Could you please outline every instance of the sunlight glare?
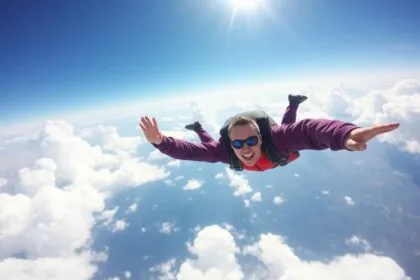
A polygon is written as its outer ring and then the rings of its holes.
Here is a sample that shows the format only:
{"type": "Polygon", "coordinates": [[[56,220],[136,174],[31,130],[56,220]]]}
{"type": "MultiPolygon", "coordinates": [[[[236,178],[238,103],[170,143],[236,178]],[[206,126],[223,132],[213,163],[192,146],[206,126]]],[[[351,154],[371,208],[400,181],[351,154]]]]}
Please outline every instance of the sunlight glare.
{"type": "Polygon", "coordinates": [[[241,10],[248,11],[254,11],[258,9],[262,3],[262,0],[229,0],[235,11],[241,10]]]}

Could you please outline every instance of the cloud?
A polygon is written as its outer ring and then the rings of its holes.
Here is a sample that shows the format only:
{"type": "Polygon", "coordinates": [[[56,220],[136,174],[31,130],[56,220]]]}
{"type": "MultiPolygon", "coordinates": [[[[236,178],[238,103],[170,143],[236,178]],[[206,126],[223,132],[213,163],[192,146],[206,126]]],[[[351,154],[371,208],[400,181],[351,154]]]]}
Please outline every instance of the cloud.
{"type": "Polygon", "coordinates": [[[273,200],[273,203],[276,204],[281,204],[285,201],[284,200],[281,196],[275,196],[273,200]]]}
{"type": "Polygon", "coordinates": [[[45,127],[40,136],[40,145],[45,155],[53,159],[57,165],[57,179],[61,182],[81,182],[92,185],[99,190],[113,190],[126,187],[139,185],[148,182],[164,178],[168,175],[164,168],[155,166],[142,162],[136,157],[119,156],[111,153],[105,153],[103,149],[99,146],[91,146],[88,142],[74,134],[73,127],[69,124],[59,121],[55,122],[47,122],[45,127]]]}
{"type": "Polygon", "coordinates": [[[260,192],[256,192],[252,195],[251,200],[253,201],[257,201],[261,202],[262,201],[262,197],[260,192]]]}
{"type": "Polygon", "coordinates": [[[158,278],[160,279],[158,280],[172,280],[176,279],[176,277],[173,273],[172,271],[176,263],[176,260],[173,258],[166,262],[152,267],[148,269],[152,272],[156,272],[162,276],[158,278]]]}
{"type": "Polygon", "coordinates": [[[216,279],[240,279],[243,277],[243,273],[236,260],[235,253],[239,253],[239,249],[236,245],[233,237],[228,230],[223,229],[218,226],[208,226],[198,232],[193,244],[188,244],[188,249],[194,257],[194,259],[186,259],[180,266],[176,279],[216,279]]]}
{"type": "Polygon", "coordinates": [[[369,242],[366,240],[362,238],[355,235],[352,235],[350,238],[346,239],[345,243],[349,245],[355,245],[363,247],[363,249],[367,252],[369,252],[371,250],[371,246],[369,242]]]}
{"type": "Polygon", "coordinates": [[[239,196],[244,195],[252,191],[252,189],[247,179],[245,179],[243,175],[238,175],[234,173],[231,169],[227,167],[225,170],[228,178],[229,180],[229,185],[235,188],[234,195],[235,196],[239,196]]]}
{"type": "Polygon", "coordinates": [[[164,222],[160,224],[159,228],[159,232],[163,233],[168,235],[179,230],[180,229],[175,227],[175,223],[165,222],[164,222]]]}
{"type": "Polygon", "coordinates": [[[217,179],[218,180],[223,178],[224,176],[222,172],[220,172],[215,175],[215,179],[217,179]]]}
{"type": "Polygon", "coordinates": [[[181,165],[181,161],[177,159],[178,160],[172,160],[167,163],[167,166],[172,167],[179,167],[181,165]]]}
{"type": "Polygon", "coordinates": [[[111,126],[97,125],[99,126],[85,128],[81,130],[78,134],[81,138],[88,139],[97,140],[101,146],[104,151],[118,154],[124,156],[131,156],[135,155],[139,146],[144,142],[142,137],[138,136],[130,137],[123,137],[119,136],[118,131],[116,127],[111,126]]]}
{"type": "Polygon", "coordinates": [[[102,211],[100,215],[98,217],[97,215],[97,220],[100,221],[104,220],[103,224],[106,226],[110,225],[115,215],[119,208],[120,207],[115,207],[112,209],[102,211]]]}
{"type": "Polygon", "coordinates": [[[344,198],[347,204],[350,205],[354,205],[354,203],[353,199],[349,196],[345,196],[344,198]]]}
{"type": "Polygon", "coordinates": [[[185,185],[184,190],[194,190],[200,188],[202,186],[203,182],[200,181],[195,179],[190,179],[192,180],[188,180],[187,184],[185,185]]]}
{"type": "Polygon", "coordinates": [[[128,213],[133,213],[137,210],[138,206],[138,204],[136,203],[134,203],[130,205],[126,211],[128,213]]]}
{"type": "Polygon", "coordinates": [[[160,275],[161,279],[196,280],[220,280],[224,279],[237,280],[295,280],[318,279],[337,280],[341,279],[368,280],[372,279],[391,280],[409,280],[403,269],[391,258],[367,253],[356,255],[342,255],[328,261],[302,260],[297,256],[292,248],[285,243],[285,239],[281,236],[270,233],[261,234],[255,243],[238,247],[234,238],[228,230],[216,225],[212,225],[202,228],[197,234],[193,242],[186,245],[192,257],[179,262],[178,267],[174,258],[170,260],[152,271],[160,275]],[[253,257],[253,262],[239,263],[239,255],[245,255],[253,257]]]}
{"type": "Polygon", "coordinates": [[[245,207],[249,208],[250,206],[250,201],[247,199],[245,199],[244,202],[245,207]]]}
{"type": "Polygon", "coordinates": [[[81,254],[64,256],[59,258],[43,257],[35,259],[7,258],[1,261],[0,262],[0,279],[38,280],[51,279],[70,280],[75,279],[86,280],[91,279],[96,271],[95,265],[91,264],[92,255],[86,252],[81,254]]]}
{"type": "Polygon", "coordinates": [[[149,155],[146,160],[146,161],[150,162],[166,160],[170,160],[171,158],[165,154],[161,153],[160,151],[156,149],[149,153],[149,155]]]}
{"type": "MultiPolygon", "coordinates": [[[[77,134],[72,125],[62,121],[48,121],[37,135],[26,140],[14,141],[6,145],[2,155],[2,162],[12,162],[7,172],[2,172],[3,182],[8,183],[8,188],[1,187],[0,197],[0,279],[67,279],[88,280],[95,274],[97,263],[106,260],[106,253],[97,253],[90,248],[92,240],[91,231],[96,222],[103,221],[105,225],[110,225],[118,209],[105,210],[105,201],[113,193],[124,188],[135,187],[144,183],[165,178],[168,174],[165,169],[141,162],[136,156],[135,151],[140,143],[136,137],[130,138],[120,137],[115,130],[109,127],[100,127],[89,134],[85,131],[85,136],[92,139],[96,137],[100,144],[92,144],[77,134]],[[26,149],[30,149],[32,156],[26,157],[26,149]],[[16,158],[24,158],[17,164],[12,161],[16,158]]],[[[124,220],[118,220],[113,225],[117,231],[123,229],[128,225],[124,220]]]]}
{"type": "Polygon", "coordinates": [[[354,88],[341,86],[339,90],[340,102],[340,106],[337,105],[337,100],[331,99],[330,103],[339,107],[339,111],[344,112],[353,117],[355,122],[361,125],[369,126],[376,123],[400,122],[401,126],[395,131],[378,137],[379,141],[397,145],[403,150],[411,153],[420,154],[420,132],[417,128],[420,117],[420,80],[410,79],[405,79],[394,83],[393,85],[387,88],[365,89],[360,90],[360,94],[354,95],[354,88]]]}
{"type": "Polygon", "coordinates": [[[112,232],[117,232],[125,230],[129,225],[124,219],[120,220],[117,220],[114,224],[112,228],[112,232]]]}

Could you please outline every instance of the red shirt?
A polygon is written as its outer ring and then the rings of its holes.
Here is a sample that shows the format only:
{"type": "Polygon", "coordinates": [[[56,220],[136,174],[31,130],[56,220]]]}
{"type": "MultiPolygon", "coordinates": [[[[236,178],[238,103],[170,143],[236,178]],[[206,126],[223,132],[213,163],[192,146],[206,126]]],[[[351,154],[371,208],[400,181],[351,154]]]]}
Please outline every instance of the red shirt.
{"type": "MultiPolygon", "coordinates": [[[[254,166],[251,166],[243,165],[243,167],[245,170],[256,171],[262,171],[274,168],[272,163],[263,152],[260,157],[254,166]]],[[[290,162],[296,160],[299,156],[299,154],[297,153],[292,153],[294,152],[290,153],[290,154],[288,162],[290,162]]]]}

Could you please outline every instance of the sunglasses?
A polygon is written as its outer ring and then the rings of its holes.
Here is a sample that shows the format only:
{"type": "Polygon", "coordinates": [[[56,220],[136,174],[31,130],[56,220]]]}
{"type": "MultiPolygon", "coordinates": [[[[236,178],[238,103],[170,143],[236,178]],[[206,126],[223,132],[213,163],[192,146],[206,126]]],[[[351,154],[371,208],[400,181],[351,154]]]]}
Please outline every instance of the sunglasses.
{"type": "Polygon", "coordinates": [[[231,146],[236,149],[241,149],[244,145],[246,142],[247,146],[254,146],[258,144],[259,140],[258,136],[251,136],[244,140],[240,139],[236,139],[231,141],[231,146]]]}

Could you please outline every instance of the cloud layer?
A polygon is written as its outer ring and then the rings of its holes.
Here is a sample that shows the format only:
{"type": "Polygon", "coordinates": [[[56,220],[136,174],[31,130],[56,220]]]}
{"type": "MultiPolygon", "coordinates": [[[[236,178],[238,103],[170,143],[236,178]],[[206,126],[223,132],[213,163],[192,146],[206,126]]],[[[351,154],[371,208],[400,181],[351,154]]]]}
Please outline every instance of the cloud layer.
{"type": "Polygon", "coordinates": [[[366,253],[355,255],[344,255],[325,262],[301,259],[285,241],[282,236],[269,233],[261,234],[256,242],[241,248],[237,245],[234,237],[230,231],[217,225],[211,225],[200,230],[192,243],[187,244],[191,257],[181,261],[177,266],[175,261],[171,260],[151,270],[154,272],[158,272],[160,279],[177,280],[270,280],[304,280],[315,279],[338,280],[344,279],[349,280],[369,280],[373,279],[390,280],[406,280],[410,279],[396,262],[387,257],[366,253]],[[252,262],[239,262],[239,256],[253,256],[252,262]]]}
{"type": "MultiPolygon", "coordinates": [[[[141,142],[138,138],[120,137],[115,128],[100,126],[89,131],[85,130],[81,135],[88,138],[96,134],[99,138],[99,144],[93,145],[77,134],[69,123],[58,121],[46,123],[42,130],[32,142],[31,149],[37,149],[38,160],[29,157],[20,162],[29,165],[0,175],[9,177],[1,179],[0,207],[0,279],[75,279],[79,280],[90,279],[96,271],[96,262],[104,260],[103,256],[97,260],[98,253],[91,250],[91,231],[97,220],[104,217],[109,220],[115,212],[105,212],[104,216],[98,215],[105,210],[106,199],[119,190],[129,187],[135,187],[148,182],[165,178],[168,174],[165,169],[142,162],[137,157],[136,150],[141,142]]],[[[124,221],[116,221],[114,230],[123,230],[128,226],[124,221]]],[[[18,150],[16,156],[25,156],[24,150],[20,155],[18,150]]]]}
{"type": "MultiPolygon", "coordinates": [[[[70,279],[83,280],[90,279],[97,270],[97,263],[106,260],[106,253],[92,251],[92,229],[97,222],[101,222],[112,231],[120,231],[134,226],[123,220],[112,221],[117,209],[107,209],[106,201],[122,189],[136,187],[152,181],[161,180],[172,186],[180,177],[169,179],[169,170],[186,164],[145,148],[143,154],[139,155],[138,150],[145,141],[142,137],[121,137],[115,127],[102,125],[87,127],[78,132],[70,123],[62,121],[47,121],[41,130],[34,134],[9,137],[0,134],[0,216],[0,279],[70,279]]],[[[269,233],[261,234],[255,243],[240,248],[231,232],[214,224],[199,231],[194,241],[187,246],[192,257],[184,260],[171,259],[164,265],[154,269],[168,279],[251,279],[287,280],[302,279],[365,279],[404,280],[408,279],[400,267],[391,259],[367,253],[358,255],[347,255],[325,262],[302,260],[285,242],[284,237],[269,233]],[[253,263],[243,263],[238,258],[244,255],[252,257],[253,263]]],[[[298,88],[300,92],[309,95],[309,99],[299,111],[298,120],[307,117],[335,117],[366,125],[381,122],[401,122],[401,129],[379,139],[412,154],[420,154],[420,134],[417,128],[420,124],[420,80],[402,80],[388,87],[362,88],[343,83],[319,87],[298,88]]],[[[198,141],[194,133],[184,131],[183,125],[193,120],[201,120],[212,133],[217,133],[219,127],[233,111],[263,107],[279,121],[287,102],[285,90],[280,101],[278,91],[270,88],[265,96],[234,104],[234,96],[246,96],[245,91],[240,90],[231,96],[233,100],[222,102],[217,98],[196,102],[182,102],[193,109],[191,116],[182,115],[179,108],[163,111],[162,120],[166,123],[165,134],[190,140],[198,141]]],[[[244,199],[245,206],[268,203],[277,207],[285,201],[282,196],[274,196],[270,201],[257,190],[253,190],[246,176],[225,168],[223,172],[217,174],[214,178],[231,188],[233,196],[244,199]]],[[[188,177],[182,188],[191,191],[201,188],[204,181],[188,177]]],[[[156,226],[164,235],[180,230],[171,221],[156,226]]],[[[356,207],[359,202],[346,195],[343,199],[343,206],[356,207]]],[[[346,242],[370,247],[368,241],[353,237],[346,242]]],[[[135,212],[138,204],[134,204],[126,211],[135,212]]]]}

